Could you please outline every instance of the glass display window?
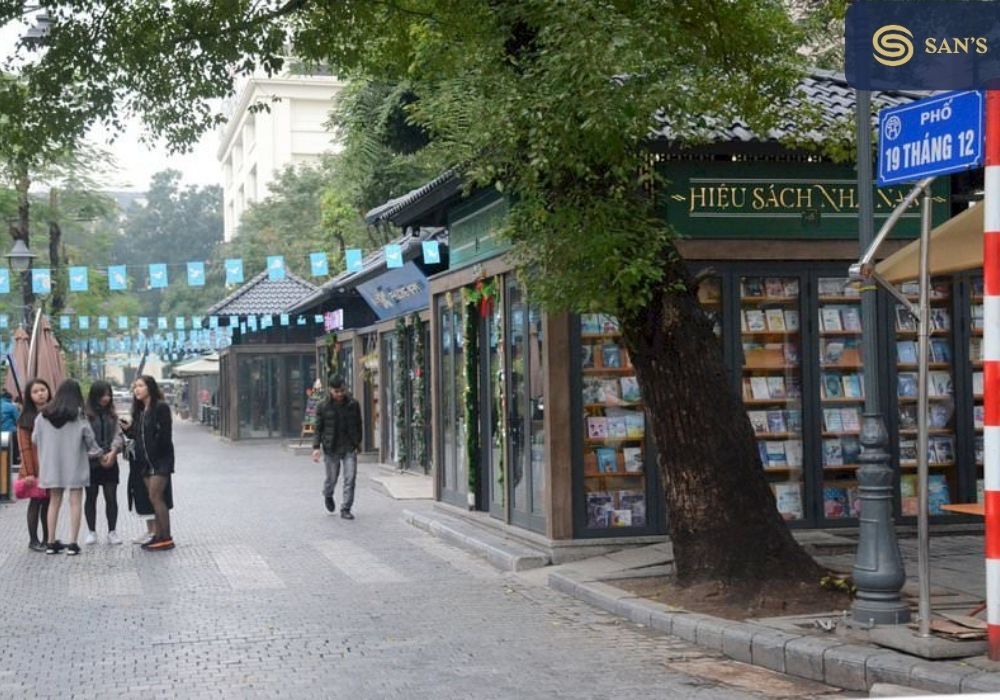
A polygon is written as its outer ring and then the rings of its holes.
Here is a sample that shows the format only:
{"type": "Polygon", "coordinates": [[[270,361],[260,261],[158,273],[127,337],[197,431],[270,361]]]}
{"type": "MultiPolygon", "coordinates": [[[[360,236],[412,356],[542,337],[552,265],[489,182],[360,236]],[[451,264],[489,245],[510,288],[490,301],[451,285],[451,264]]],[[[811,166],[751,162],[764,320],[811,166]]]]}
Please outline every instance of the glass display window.
{"type": "Polygon", "coordinates": [[[984,454],[983,434],[984,418],[983,393],[983,347],[984,305],[983,278],[978,276],[971,279],[969,304],[970,314],[968,346],[968,354],[972,377],[971,391],[973,413],[972,417],[974,433],[973,444],[973,459],[975,466],[975,494],[977,503],[984,503],[984,481],[983,476],[984,454]]]}

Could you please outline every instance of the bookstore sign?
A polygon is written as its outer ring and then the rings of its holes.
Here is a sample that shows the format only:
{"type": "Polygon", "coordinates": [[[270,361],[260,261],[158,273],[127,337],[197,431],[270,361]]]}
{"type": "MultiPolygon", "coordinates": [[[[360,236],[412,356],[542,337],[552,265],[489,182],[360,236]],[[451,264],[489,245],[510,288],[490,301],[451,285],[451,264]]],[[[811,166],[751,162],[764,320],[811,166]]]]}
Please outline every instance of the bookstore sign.
{"type": "MultiPolygon", "coordinates": [[[[665,204],[667,220],[681,235],[706,238],[856,238],[859,200],[857,182],[849,168],[830,178],[805,171],[802,176],[789,172],[789,164],[762,164],[775,173],[754,172],[754,168],[699,168],[698,172],[678,173],[672,169],[666,173],[669,183],[665,204]]],[[[887,218],[909,191],[909,186],[873,188],[876,224],[887,218]]],[[[894,230],[894,235],[914,237],[919,233],[919,202],[915,202],[894,230]]],[[[935,183],[932,196],[935,222],[948,219],[948,183],[935,183]]]]}

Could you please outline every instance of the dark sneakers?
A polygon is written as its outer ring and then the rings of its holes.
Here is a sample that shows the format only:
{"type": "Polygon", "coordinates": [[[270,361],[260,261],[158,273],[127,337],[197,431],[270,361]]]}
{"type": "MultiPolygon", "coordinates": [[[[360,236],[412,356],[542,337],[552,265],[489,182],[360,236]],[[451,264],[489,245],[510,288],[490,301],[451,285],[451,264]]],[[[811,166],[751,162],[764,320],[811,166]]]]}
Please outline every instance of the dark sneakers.
{"type": "Polygon", "coordinates": [[[350,510],[342,509],[341,513],[341,517],[344,519],[351,520],[355,519],[355,516],[349,511],[350,510]]]}
{"type": "Polygon", "coordinates": [[[64,549],[64,545],[60,541],[56,540],[55,541],[47,545],[45,552],[50,555],[58,554],[64,549]]]}
{"type": "Polygon", "coordinates": [[[67,555],[74,556],[79,554],[81,550],[78,544],[74,542],[66,546],[65,551],[67,555]]]}
{"type": "Polygon", "coordinates": [[[335,512],[336,507],[335,502],[332,496],[325,496],[325,506],[327,511],[331,513],[335,512]]]}
{"type": "Polygon", "coordinates": [[[42,553],[46,552],[46,546],[40,542],[34,541],[29,543],[29,549],[36,552],[42,552],[42,553]]]}
{"type": "Polygon", "coordinates": [[[174,548],[175,544],[172,538],[160,539],[156,538],[141,546],[142,549],[148,551],[166,551],[174,548]]]}

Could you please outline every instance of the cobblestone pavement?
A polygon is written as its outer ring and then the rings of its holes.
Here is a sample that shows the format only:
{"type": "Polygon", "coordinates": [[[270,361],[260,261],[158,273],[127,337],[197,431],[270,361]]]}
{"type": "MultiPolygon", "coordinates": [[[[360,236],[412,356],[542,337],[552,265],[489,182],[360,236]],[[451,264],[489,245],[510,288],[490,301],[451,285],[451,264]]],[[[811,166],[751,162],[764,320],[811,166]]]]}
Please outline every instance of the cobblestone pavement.
{"type": "MultiPolygon", "coordinates": [[[[174,528],[178,547],[171,552],[147,553],[132,545],[105,545],[102,507],[98,507],[101,544],[87,547],[81,557],[48,556],[27,550],[24,502],[0,506],[0,697],[115,697],[562,698],[725,698],[818,696],[835,691],[722,660],[675,639],[658,636],[553,591],[507,575],[402,523],[398,504],[370,487],[363,465],[353,523],[326,514],[321,498],[321,467],[271,444],[224,443],[192,425],[178,425],[174,528]]],[[[129,540],[144,528],[131,513],[123,512],[119,532],[129,540]]]]}

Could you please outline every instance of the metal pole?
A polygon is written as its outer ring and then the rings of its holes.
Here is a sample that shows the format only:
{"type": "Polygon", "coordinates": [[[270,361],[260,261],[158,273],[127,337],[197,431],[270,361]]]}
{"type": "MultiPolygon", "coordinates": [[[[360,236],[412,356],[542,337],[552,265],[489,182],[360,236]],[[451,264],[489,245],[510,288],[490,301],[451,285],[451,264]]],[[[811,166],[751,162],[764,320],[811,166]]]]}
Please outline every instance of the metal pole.
{"type": "MultiPolygon", "coordinates": [[[[872,158],[871,137],[871,96],[868,90],[856,90],[857,167],[858,195],[859,254],[863,257],[874,239],[872,158]]],[[[880,402],[877,366],[878,349],[876,327],[876,305],[877,299],[873,285],[868,285],[872,289],[861,296],[862,339],[864,412],[870,414],[880,413],[880,402]]]]}
{"type": "Polygon", "coordinates": [[[928,377],[929,319],[929,262],[931,219],[931,197],[929,191],[925,191],[922,201],[919,275],[918,362],[918,530],[919,620],[919,637],[929,637],[931,612],[930,597],[929,540],[928,505],[927,493],[928,481],[928,377]]]}

